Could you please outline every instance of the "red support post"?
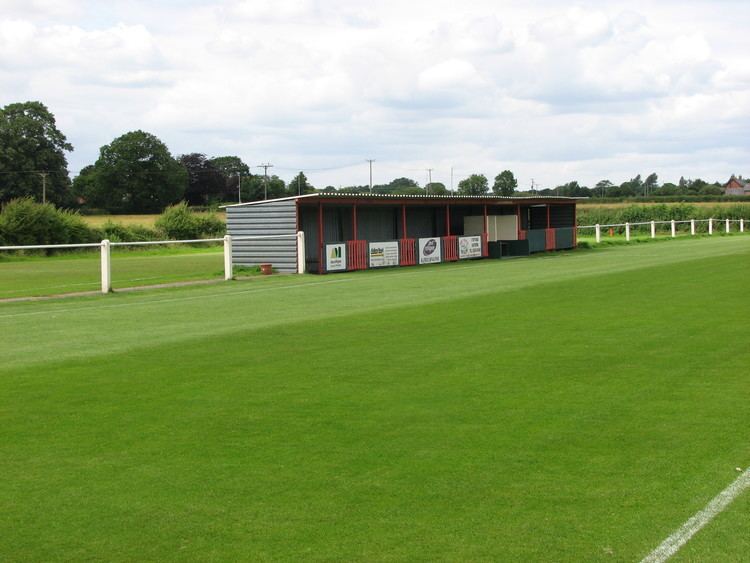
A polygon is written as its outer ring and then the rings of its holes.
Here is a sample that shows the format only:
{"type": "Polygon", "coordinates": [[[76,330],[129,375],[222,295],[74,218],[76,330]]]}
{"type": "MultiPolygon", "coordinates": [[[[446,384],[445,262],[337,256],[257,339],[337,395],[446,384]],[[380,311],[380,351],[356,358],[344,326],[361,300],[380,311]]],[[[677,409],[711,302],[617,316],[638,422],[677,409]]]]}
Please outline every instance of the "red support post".
{"type": "Polygon", "coordinates": [[[319,202],[318,209],[318,231],[319,253],[319,262],[318,273],[323,274],[324,247],[323,236],[324,236],[323,221],[323,211],[322,204],[323,203],[319,202]]]}
{"type": "Polygon", "coordinates": [[[516,209],[517,215],[517,236],[518,240],[521,240],[521,215],[520,204],[517,204],[517,211],[516,209]]]}
{"type": "Polygon", "coordinates": [[[550,204],[547,204],[547,227],[545,232],[546,242],[545,246],[545,250],[555,250],[556,244],[555,230],[551,228],[550,211],[551,207],[550,204]]]}

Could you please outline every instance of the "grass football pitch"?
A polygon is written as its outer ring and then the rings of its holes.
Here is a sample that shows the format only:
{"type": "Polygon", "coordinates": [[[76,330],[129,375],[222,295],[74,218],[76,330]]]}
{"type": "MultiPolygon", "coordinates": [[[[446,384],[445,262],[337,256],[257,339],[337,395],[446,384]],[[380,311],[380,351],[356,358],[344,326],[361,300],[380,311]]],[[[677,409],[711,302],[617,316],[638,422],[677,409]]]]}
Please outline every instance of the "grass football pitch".
{"type": "MultiPolygon", "coordinates": [[[[750,466],[750,347],[748,343],[750,237],[726,237],[553,254],[526,259],[486,261],[325,276],[275,276],[225,284],[0,305],[0,559],[4,561],[108,560],[639,561],[750,466]]],[[[736,561],[750,554],[750,491],[746,491],[684,546],[674,561],[736,561]]]]}
{"type": "MultiPolygon", "coordinates": [[[[100,250],[95,250],[55,256],[0,257],[0,299],[35,297],[84,292],[99,291],[101,287],[100,250]]],[[[223,278],[223,250],[221,246],[204,246],[133,249],[113,248],[111,254],[111,271],[113,288],[118,289],[151,285],[223,278]]]]}

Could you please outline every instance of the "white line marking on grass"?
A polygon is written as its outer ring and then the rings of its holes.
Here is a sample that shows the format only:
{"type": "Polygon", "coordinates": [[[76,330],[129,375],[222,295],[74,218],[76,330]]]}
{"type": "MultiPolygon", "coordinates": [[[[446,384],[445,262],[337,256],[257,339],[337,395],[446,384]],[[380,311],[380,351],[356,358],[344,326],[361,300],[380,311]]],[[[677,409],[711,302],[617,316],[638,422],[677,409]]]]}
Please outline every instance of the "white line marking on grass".
{"type": "Polygon", "coordinates": [[[667,538],[655,549],[640,562],[643,563],[661,563],[666,561],[691,539],[691,537],[701,529],[720,513],[734,500],[750,486],[750,469],[747,469],[730,485],[710,501],[706,507],[697,513],[667,538]]]}

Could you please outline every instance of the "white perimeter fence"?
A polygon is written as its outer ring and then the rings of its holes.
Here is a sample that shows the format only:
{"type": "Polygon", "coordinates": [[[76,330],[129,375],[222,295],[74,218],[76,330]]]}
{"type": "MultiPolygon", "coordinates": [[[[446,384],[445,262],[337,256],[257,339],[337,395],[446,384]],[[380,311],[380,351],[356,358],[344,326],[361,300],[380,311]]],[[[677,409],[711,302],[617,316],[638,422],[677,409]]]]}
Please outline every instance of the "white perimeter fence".
{"type": "MultiPolygon", "coordinates": [[[[233,242],[258,241],[277,239],[296,239],[297,255],[297,273],[305,273],[305,247],[304,232],[300,231],[296,234],[257,236],[234,236],[227,235],[222,238],[183,240],[148,241],[132,242],[112,242],[106,239],[98,243],[47,245],[0,246],[0,252],[7,251],[49,250],[86,248],[100,248],[101,258],[100,266],[101,280],[101,293],[112,292],[111,247],[134,247],[158,245],[170,245],[212,243],[223,242],[224,268],[224,280],[230,280],[233,276],[233,259],[232,248],[233,242]]],[[[738,224],[738,231],[742,234],[745,230],[745,219],[693,219],[689,220],[654,221],[612,224],[601,224],[577,226],[578,231],[593,230],[597,244],[601,241],[602,229],[624,228],[626,241],[631,241],[631,230],[637,227],[650,226],[650,238],[656,238],[657,225],[670,225],[671,237],[676,237],[679,225],[690,224],[690,234],[695,236],[697,223],[708,223],[708,235],[712,234],[723,226],[725,233],[731,232],[731,224],[738,224]]]]}
{"type": "Polygon", "coordinates": [[[170,245],[212,243],[223,242],[224,266],[224,280],[230,280],[233,276],[233,269],[232,248],[233,242],[250,241],[262,241],[272,239],[296,239],[297,251],[297,273],[305,273],[305,251],[304,232],[300,231],[296,234],[286,235],[251,236],[234,236],[227,235],[221,238],[182,240],[149,241],[129,242],[113,242],[105,239],[98,243],[43,245],[0,246],[0,252],[9,251],[49,250],[99,248],[101,256],[100,264],[101,280],[101,292],[106,294],[112,291],[111,247],[138,247],[160,245],[170,245]]]}
{"type": "Polygon", "coordinates": [[[708,223],[708,235],[714,234],[715,226],[717,230],[723,225],[725,233],[731,233],[731,224],[736,223],[739,225],[738,230],[742,234],[745,230],[745,219],[725,219],[721,220],[713,219],[693,219],[689,220],[653,221],[614,224],[601,224],[578,226],[577,231],[594,229],[596,242],[600,244],[602,229],[611,229],[624,227],[626,240],[631,241],[631,230],[636,227],[645,226],[650,226],[650,237],[656,239],[657,225],[670,225],[671,237],[677,237],[678,225],[690,225],[690,235],[696,235],[696,225],[700,223],[708,223]]]}

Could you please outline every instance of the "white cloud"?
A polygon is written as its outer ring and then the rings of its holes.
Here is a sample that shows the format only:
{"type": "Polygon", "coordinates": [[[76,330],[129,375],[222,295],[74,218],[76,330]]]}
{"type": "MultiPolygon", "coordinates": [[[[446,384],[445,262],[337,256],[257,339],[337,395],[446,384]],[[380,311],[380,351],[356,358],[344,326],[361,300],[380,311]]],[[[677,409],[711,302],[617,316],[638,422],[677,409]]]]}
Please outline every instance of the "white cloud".
{"type": "Polygon", "coordinates": [[[454,89],[469,90],[474,87],[484,83],[473,64],[464,60],[454,58],[439,63],[426,69],[419,74],[418,81],[419,87],[425,90],[444,89],[454,89]]]}
{"type": "MultiPolygon", "coordinates": [[[[37,98],[49,105],[77,150],[70,159],[75,170],[95,160],[97,147],[130,129],[145,128],[162,137],[175,152],[238,153],[249,161],[273,159],[283,166],[319,168],[378,158],[379,174],[409,175],[403,169],[436,167],[444,182],[450,167],[494,173],[511,165],[526,185],[531,177],[545,185],[576,178],[587,183],[608,175],[615,182],[651,168],[664,175],[685,166],[680,174],[720,178],[745,166],[750,154],[744,134],[750,124],[750,67],[745,56],[750,38],[741,25],[750,15],[750,7],[729,0],[727,9],[667,0],[657,3],[613,0],[567,7],[551,0],[529,3],[482,0],[461,4],[440,0],[414,2],[342,0],[171,1],[94,3],[81,1],[5,0],[0,20],[0,103],[37,98]]],[[[357,183],[356,168],[310,175],[321,184],[357,183]]]]}

